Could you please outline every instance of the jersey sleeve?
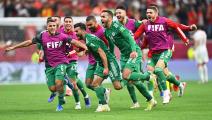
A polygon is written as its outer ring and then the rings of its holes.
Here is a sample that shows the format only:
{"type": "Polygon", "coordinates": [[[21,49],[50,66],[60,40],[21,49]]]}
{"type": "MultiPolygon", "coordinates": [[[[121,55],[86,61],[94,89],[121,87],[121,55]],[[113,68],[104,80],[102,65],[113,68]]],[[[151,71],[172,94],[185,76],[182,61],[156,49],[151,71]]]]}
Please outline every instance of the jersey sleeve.
{"type": "Polygon", "coordinates": [[[148,47],[148,42],[146,36],[144,36],[142,41],[141,48],[142,49],[144,49],[148,47]]]}
{"type": "Polygon", "coordinates": [[[122,26],[120,26],[119,29],[118,29],[121,34],[124,38],[124,39],[128,40],[129,43],[131,47],[132,51],[136,51],[136,45],[135,40],[134,40],[132,35],[130,34],[129,30],[128,30],[122,26]]]}
{"type": "Polygon", "coordinates": [[[181,24],[177,23],[177,25],[181,30],[186,31],[190,31],[191,29],[189,28],[191,27],[183,24],[181,24]]]}
{"type": "Polygon", "coordinates": [[[134,34],[134,39],[138,39],[144,32],[145,31],[145,27],[144,24],[141,24],[134,34]]]}
{"type": "Polygon", "coordinates": [[[41,44],[42,39],[41,41],[42,37],[42,33],[39,34],[37,34],[32,40],[33,45],[34,44],[39,43],[41,44]]]}
{"type": "Polygon", "coordinates": [[[100,48],[98,41],[98,40],[93,37],[91,42],[90,40],[86,45],[93,51],[97,51],[98,49],[99,48],[100,48]]]}
{"type": "Polygon", "coordinates": [[[137,30],[142,23],[142,21],[136,20],[135,23],[135,27],[137,30]]]}
{"type": "Polygon", "coordinates": [[[43,48],[41,44],[42,43],[38,43],[36,44],[37,48],[37,49],[42,50],[43,50],[43,48]]]}
{"type": "Polygon", "coordinates": [[[177,33],[180,38],[184,43],[188,42],[188,39],[182,31],[178,26],[178,24],[173,21],[169,19],[166,19],[166,22],[168,26],[169,27],[173,28],[177,33]]]}

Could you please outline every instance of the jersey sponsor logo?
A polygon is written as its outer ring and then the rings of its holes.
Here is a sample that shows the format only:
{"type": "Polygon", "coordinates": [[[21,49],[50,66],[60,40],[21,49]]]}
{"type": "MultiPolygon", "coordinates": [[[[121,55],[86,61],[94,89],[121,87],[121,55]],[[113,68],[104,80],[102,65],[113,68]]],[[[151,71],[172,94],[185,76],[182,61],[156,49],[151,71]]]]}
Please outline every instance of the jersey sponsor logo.
{"type": "Polygon", "coordinates": [[[93,47],[95,47],[95,45],[93,43],[89,44],[93,47]]]}
{"type": "Polygon", "coordinates": [[[148,25],[148,31],[164,31],[164,26],[162,24],[159,24],[155,25],[148,25]]]}
{"type": "Polygon", "coordinates": [[[112,36],[115,36],[115,32],[112,32],[112,36]]]}
{"type": "Polygon", "coordinates": [[[59,41],[55,42],[47,42],[47,48],[58,48],[62,46],[63,41],[59,41]]]}

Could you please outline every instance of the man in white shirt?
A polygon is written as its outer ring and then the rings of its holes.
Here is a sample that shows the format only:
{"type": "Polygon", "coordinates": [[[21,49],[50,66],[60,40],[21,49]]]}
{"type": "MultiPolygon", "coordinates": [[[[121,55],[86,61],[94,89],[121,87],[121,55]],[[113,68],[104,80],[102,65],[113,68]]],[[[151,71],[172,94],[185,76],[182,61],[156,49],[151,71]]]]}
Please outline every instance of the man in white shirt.
{"type": "Polygon", "coordinates": [[[198,65],[198,67],[200,78],[201,79],[200,83],[207,83],[208,81],[208,72],[207,63],[209,59],[208,57],[208,53],[206,45],[207,40],[207,36],[205,31],[198,29],[200,30],[198,30],[193,34],[194,46],[195,52],[194,50],[195,58],[195,59],[198,65]]]}

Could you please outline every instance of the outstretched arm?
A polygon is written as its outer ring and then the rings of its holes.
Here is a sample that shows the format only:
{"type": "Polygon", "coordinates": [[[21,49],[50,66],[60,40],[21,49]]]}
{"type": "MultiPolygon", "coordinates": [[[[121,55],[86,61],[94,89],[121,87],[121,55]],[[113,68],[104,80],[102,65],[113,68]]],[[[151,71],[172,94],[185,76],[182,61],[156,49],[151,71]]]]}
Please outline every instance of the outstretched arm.
{"type": "Polygon", "coordinates": [[[33,44],[33,41],[32,40],[28,40],[26,41],[25,41],[10,47],[7,47],[5,50],[6,52],[19,48],[27,47],[33,44]]]}
{"type": "Polygon", "coordinates": [[[182,24],[177,23],[177,26],[183,31],[193,31],[197,29],[197,26],[194,24],[193,24],[189,26],[182,24]]]}
{"type": "Polygon", "coordinates": [[[177,33],[181,40],[187,45],[189,44],[189,40],[185,35],[181,29],[179,28],[177,23],[169,19],[166,19],[166,22],[169,27],[174,29],[174,31],[175,29],[177,33]]]}
{"type": "Polygon", "coordinates": [[[73,40],[75,39],[71,40],[71,44],[75,45],[76,47],[84,49],[84,51],[87,51],[88,49],[86,45],[81,42],[77,40],[73,40]]]}

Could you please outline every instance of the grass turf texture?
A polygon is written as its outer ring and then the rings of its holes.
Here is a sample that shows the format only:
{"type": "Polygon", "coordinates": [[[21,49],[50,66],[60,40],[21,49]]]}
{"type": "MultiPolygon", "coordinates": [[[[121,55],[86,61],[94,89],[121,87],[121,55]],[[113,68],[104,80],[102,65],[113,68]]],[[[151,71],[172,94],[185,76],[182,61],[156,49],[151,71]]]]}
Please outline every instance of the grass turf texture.
{"type": "MultiPolygon", "coordinates": [[[[47,103],[47,99],[50,93],[45,85],[0,85],[0,120],[69,120],[67,119],[76,120],[139,120],[137,119],[146,120],[154,119],[161,120],[211,120],[212,110],[212,97],[211,93],[212,89],[212,81],[207,84],[200,85],[196,82],[188,82],[185,94],[182,98],[177,97],[177,93],[173,91],[173,98],[168,105],[162,105],[161,99],[158,92],[154,94],[156,94],[156,100],[158,101],[158,105],[151,111],[144,111],[144,109],[147,105],[143,96],[140,95],[136,89],[137,97],[142,108],[134,109],[129,109],[132,103],[129,97],[128,93],[126,89],[119,91],[112,89],[110,100],[110,106],[111,110],[110,112],[96,113],[94,112],[97,106],[97,99],[94,93],[90,90],[86,89],[91,97],[92,106],[88,109],[85,108],[83,98],[80,94],[82,109],[80,110],[74,110],[74,105],[75,107],[73,96],[69,97],[65,97],[67,102],[64,106],[64,110],[61,112],[56,112],[57,98],[51,103],[47,103]]],[[[106,86],[112,88],[111,84],[103,84],[106,86]]]]}

